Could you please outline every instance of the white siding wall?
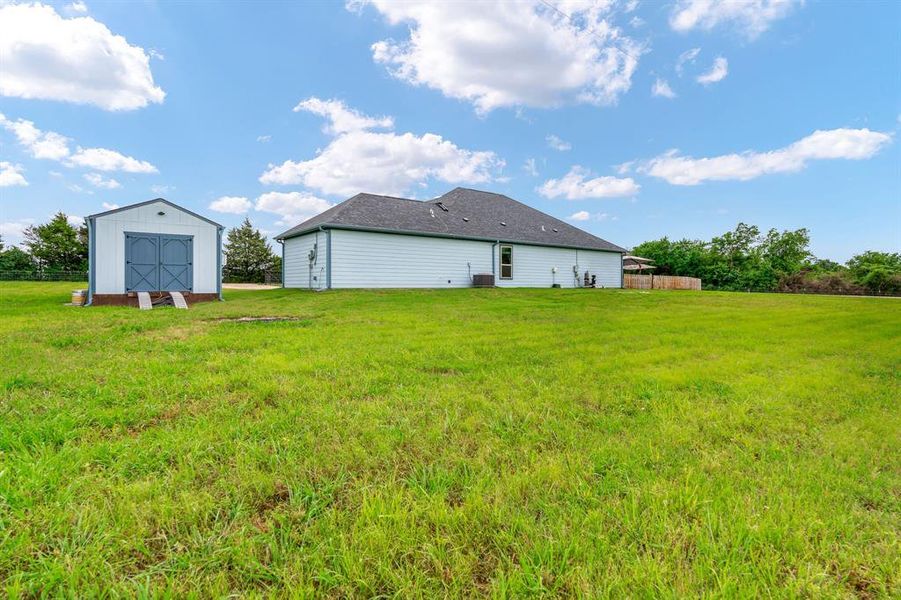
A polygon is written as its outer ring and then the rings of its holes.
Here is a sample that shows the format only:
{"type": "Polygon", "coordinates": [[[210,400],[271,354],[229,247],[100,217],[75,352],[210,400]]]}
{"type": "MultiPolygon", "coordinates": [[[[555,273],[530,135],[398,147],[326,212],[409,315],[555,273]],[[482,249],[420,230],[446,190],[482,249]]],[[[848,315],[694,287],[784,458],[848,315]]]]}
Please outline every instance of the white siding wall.
{"type": "MultiPolygon", "coordinates": [[[[331,230],[331,288],[433,288],[470,286],[469,273],[492,273],[492,242],[343,230],[331,230]]],[[[555,282],[564,287],[575,287],[576,281],[573,275],[573,265],[579,265],[579,282],[586,270],[597,276],[597,285],[605,287],[621,287],[621,257],[619,253],[513,244],[513,279],[500,280],[499,247],[494,248],[496,284],[503,287],[549,287],[555,282]],[[552,272],[552,267],[557,267],[556,276],[552,272]]],[[[286,287],[307,288],[309,279],[307,255],[315,240],[314,233],[285,241],[285,273],[286,287]]],[[[312,273],[318,278],[313,284],[314,289],[323,289],[327,286],[325,234],[320,232],[318,262],[312,273]]]]}
{"type": "Polygon", "coordinates": [[[327,285],[327,233],[319,231],[288,239],[284,243],[284,270],[285,287],[292,288],[300,288],[325,289],[327,285]],[[308,257],[315,244],[317,248],[316,258],[311,270],[308,257]]]}
{"type": "Polygon", "coordinates": [[[586,270],[592,275],[596,275],[596,284],[600,287],[608,287],[619,288],[622,284],[622,259],[620,253],[598,251],[578,250],[578,263],[580,270],[580,275],[583,276],[586,270]]]}
{"type": "Polygon", "coordinates": [[[218,246],[216,226],[165,203],[152,203],[95,218],[95,285],[94,294],[125,294],[125,232],[132,232],[189,235],[193,236],[193,293],[216,293],[218,289],[218,279],[217,258],[218,246]],[[157,215],[161,211],[165,212],[163,216],[157,215]]]}
{"type": "Polygon", "coordinates": [[[332,230],[331,284],[333,288],[422,288],[467,287],[471,285],[467,263],[471,263],[471,273],[491,273],[491,243],[487,242],[430,237],[338,230],[332,230]]]}
{"type": "Polygon", "coordinates": [[[500,244],[496,251],[496,259],[498,263],[495,282],[499,287],[551,287],[552,283],[559,283],[563,287],[574,287],[574,281],[572,268],[576,263],[576,251],[571,249],[512,244],[513,275],[512,279],[500,279],[500,246],[509,244],[500,244]],[[557,267],[556,276],[552,272],[552,267],[557,267]]]}
{"type": "Polygon", "coordinates": [[[606,287],[620,287],[621,283],[620,273],[621,257],[619,253],[536,246],[517,244],[510,244],[513,248],[513,279],[500,279],[499,248],[496,257],[498,261],[496,284],[500,287],[550,287],[554,282],[564,287],[577,287],[577,283],[573,270],[574,265],[578,267],[579,286],[586,270],[592,275],[596,275],[597,286],[606,287]],[[558,268],[556,275],[551,271],[554,267],[558,268]]]}

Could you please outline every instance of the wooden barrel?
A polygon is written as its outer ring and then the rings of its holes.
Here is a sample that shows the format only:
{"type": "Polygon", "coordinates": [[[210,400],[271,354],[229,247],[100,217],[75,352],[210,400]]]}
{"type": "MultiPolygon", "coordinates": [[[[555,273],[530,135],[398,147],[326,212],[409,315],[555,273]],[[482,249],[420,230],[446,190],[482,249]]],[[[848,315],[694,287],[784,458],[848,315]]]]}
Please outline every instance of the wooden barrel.
{"type": "Polygon", "coordinates": [[[74,290],[72,293],[72,304],[75,306],[84,306],[86,298],[86,290],[74,290]]]}

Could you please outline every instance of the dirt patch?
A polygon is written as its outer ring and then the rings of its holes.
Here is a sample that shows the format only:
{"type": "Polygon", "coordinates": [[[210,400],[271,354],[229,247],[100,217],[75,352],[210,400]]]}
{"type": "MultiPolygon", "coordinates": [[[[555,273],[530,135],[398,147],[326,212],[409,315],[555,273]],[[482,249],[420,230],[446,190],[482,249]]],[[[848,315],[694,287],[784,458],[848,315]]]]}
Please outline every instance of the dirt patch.
{"type": "Polygon", "coordinates": [[[244,283],[222,283],[222,289],[247,290],[263,290],[280,289],[279,285],[244,283]]]}
{"type": "Polygon", "coordinates": [[[266,323],[271,322],[289,322],[300,321],[301,317],[283,316],[246,316],[242,317],[232,317],[234,318],[225,317],[214,320],[220,322],[251,323],[258,322],[262,322],[266,323]]]}
{"type": "Polygon", "coordinates": [[[261,501],[258,505],[258,513],[266,513],[281,505],[289,502],[291,497],[290,490],[287,485],[282,482],[277,482],[272,493],[261,501]]]}

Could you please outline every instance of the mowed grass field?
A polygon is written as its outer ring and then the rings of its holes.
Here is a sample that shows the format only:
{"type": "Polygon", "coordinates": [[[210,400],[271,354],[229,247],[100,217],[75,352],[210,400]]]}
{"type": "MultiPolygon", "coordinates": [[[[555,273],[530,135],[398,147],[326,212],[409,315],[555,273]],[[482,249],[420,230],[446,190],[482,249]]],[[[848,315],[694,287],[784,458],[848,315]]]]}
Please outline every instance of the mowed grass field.
{"type": "Polygon", "coordinates": [[[452,596],[723,597],[898,598],[901,585],[901,301],[892,299],[616,290],[226,291],[226,302],[195,305],[192,310],[64,307],[73,284],[1,284],[0,299],[0,590],[11,596],[220,596],[433,597],[452,596]],[[286,316],[296,320],[269,322],[229,320],[244,316],[286,316]]]}

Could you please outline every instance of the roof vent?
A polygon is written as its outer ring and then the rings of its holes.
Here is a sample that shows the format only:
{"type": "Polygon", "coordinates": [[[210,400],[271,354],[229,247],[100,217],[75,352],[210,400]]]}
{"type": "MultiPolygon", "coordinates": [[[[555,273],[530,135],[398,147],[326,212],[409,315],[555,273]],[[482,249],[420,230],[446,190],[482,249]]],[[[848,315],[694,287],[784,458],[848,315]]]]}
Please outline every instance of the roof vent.
{"type": "Polygon", "coordinates": [[[541,230],[542,232],[546,231],[546,229],[544,225],[541,226],[541,230]]]}
{"type": "Polygon", "coordinates": [[[445,212],[449,212],[449,209],[440,201],[435,204],[441,209],[441,210],[445,212]]]}
{"type": "Polygon", "coordinates": [[[431,207],[430,210],[430,214],[433,219],[435,216],[434,210],[431,207]]]}
{"type": "Polygon", "coordinates": [[[467,217],[462,217],[462,220],[465,222],[469,222],[469,218],[467,217]]]}
{"type": "Polygon", "coordinates": [[[558,232],[558,229],[557,228],[553,228],[552,231],[554,232],[558,232]]]}
{"type": "Polygon", "coordinates": [[[506,222],[500,222],[501,227],[502,226],[506,226],[507,225],[506,222]]]}

